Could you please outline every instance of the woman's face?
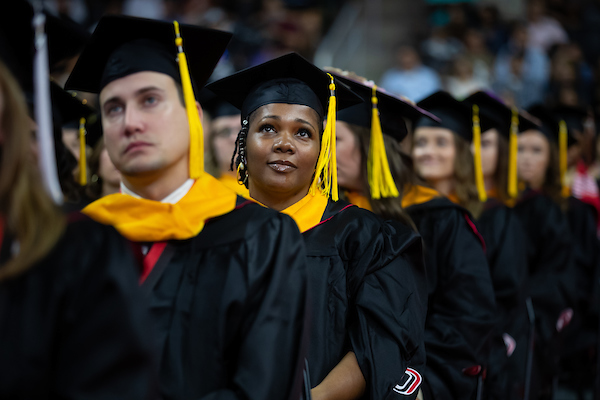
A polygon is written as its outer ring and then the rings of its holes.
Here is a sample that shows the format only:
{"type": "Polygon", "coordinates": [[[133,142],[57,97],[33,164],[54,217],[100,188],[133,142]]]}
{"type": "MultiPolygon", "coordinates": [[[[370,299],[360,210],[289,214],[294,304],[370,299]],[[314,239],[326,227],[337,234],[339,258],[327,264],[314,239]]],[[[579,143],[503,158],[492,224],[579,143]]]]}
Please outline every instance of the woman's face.
{"type": "Polygon", "coordinates": [[[112,186],[119,186],[121,178],[121,174],[116,168],[110,159],[110,158],[106,149],[105,147],[100,154],[98,174],[105,184],[112,186]]]}
{"type": "Polygon", "coordinates": [[[518,141],[518,172],[519,178],[529,184],[532,188],[537,189],[541,188],[544,183],[546,171],[549,165],[550,159],[550,145],[546,137],[540,132],[536,130],[528,130],[519,135],[518,141]]]}
{"type": "Polygon", "coordinates": [[[247,161],[249,190],[252,197],[261,199],[273,197],[284,198],[307,194],[313,179],[320,149],[320,119],[315,111],[308,106],[293,104],[282,104],[276,103],[263,106],[257,109],[251,117],[246,145],[247,149],[247,161]]]}
{"type": "Polygon", "coordinates": [[[62,128],[62,139],[65,146],[71,153],[75,158],[78,161],[80,157],[79,142],[79,130],[75,128],[62,128]]]}
{"type": "Polygon", "coordinates": [[[213,120],[211,126],[212,143],[217,164],[221,173],[226,173],[229,171],[232,155],[234,151],[237,135],[241,128],[240,115],[218,117],[213,120]]]}
{"type": "MultiPolygon", "coordinates": [[[[484,178],[493,177],[497,170],[498,156],[498,131],[495,129],[490,129],[483,133],[481,137],[481,162],[484,178]]],[[[474,152],[474,146],[471,145],[472,152],[474,152]]]]}
{"type": "Polygon", "coordinates": [[[454,173],[454,163],[456,152],[454,136],[451,130],[439,127],[418,127],[414,133],[412,155],[416,172],[420,176],[428,182],[434,182],[444,180],[451,179],[454,173]]]}
{"type": "Polygon", "coordinates": [[[350,190],[361,191],[363,184],[361,180],[361,170],[362,172],[360,145],[356,136],[346,122],[338,121],[336,124],[336,146],[337,166],[338,182],[339,186],[350,190]]]}

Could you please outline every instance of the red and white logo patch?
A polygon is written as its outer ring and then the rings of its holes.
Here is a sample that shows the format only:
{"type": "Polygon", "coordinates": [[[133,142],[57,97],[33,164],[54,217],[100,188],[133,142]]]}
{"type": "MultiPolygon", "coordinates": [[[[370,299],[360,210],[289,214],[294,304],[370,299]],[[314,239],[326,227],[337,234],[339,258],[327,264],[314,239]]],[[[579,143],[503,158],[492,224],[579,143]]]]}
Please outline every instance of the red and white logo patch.
{"type": "Polygon", "coordinates": [[[393,391],[400,394],[405,395],[410,395],[415,393],[419,387],[422,381],[421,375],[415,370],[411,368],[407,368],[404,376],[401,382],[393,387],[393,391]]]}
{"type": "Polygon", "coordinates": [[[507,356],[509,357],[513,354],[515,349],[516,349],[516,342],[514,338],[510,335],[507,333],[503,333],[502,337],[506,347],[507,351],[507,356]]]}
{"type": "Polygon", "coordinates": [[[567,308],[561,312],[556,324],[556,328],[557,332],[560,332],[570,323],[573,316],[573,309],[569,308],[567,308]]]}

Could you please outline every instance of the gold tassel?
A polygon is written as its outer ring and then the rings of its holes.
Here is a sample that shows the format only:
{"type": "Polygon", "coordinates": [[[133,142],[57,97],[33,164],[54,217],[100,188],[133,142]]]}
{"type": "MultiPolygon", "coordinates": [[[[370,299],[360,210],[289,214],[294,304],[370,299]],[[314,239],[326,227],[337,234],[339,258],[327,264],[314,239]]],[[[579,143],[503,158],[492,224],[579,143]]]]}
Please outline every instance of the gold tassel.
{"type": "Polygon", "coordinates": [[[510,198],[514,199],[518,197],[517,161],[518,151],[518,135],[519,123],[518,110],[513,106],[512,112],[509,141],[509,159],[508,182],[508,194],[510,198]]]}
{"type": "Polygon", "coordinates": [[[180,35],[179,22],[173,21],[176,36],[175,43],[178,48],[178,60],[184,97],[190,132],[189,169],[190,178],[194,179],[198,179],[204,171],[204,149],[203,128],[201,123],[191,82],[186,56],[182,48],[183,40],[180,35]]]}
{"type": "Polygon", "coordinates": [[[394,181],[390,170],[384,142],[380,119],[378,108],[378,99],[376,95],[377,86],[374,85],[372,91],[372,116],[371,129],[370,148],[368,160],[368,178],[371,191],[371,198],[376,199],[394,197],[399,197],[399,193],[394,181]]]}
{"type": "Polygon", "coordinates": [[[337,178],[336,147],[336,108],[335,85],[333,76],[328,74],[331,80],[329,85],[330,93],[329,103],[327,115],[327,122],[322,137],[320,154],[317,163],[315,175],[309,191],[314,196],[319,189],[325,196],[331,196],[332,200],[335,201],[339,200],[337,178]]]}
{"type": "Polygon", "coordinates": [[[481,131],[479,115],[479,108],[477,105],[473,105],[473,117],[472,115],[473,129],[474,157],[475,179],[480,201],[483,202],[487,201],[487,194],[485,188],[483,173],[481,165],[481,131]]]}
{"type": "Polygon", "coordinates": [[[83,186],[87,185],[87,170],[86,139],[85,141],[86,131],[85,127],[86,119],[81,117],[79,127],[79,185],[83,186]]]}
{"type": "Polygon", "coordinates": [[[567,184],[566,180],[566,176],[568,164],[567,156],[568,142],[568,135],[566,122],[562,119],[559,123],[559,158],[560,178],[562,187],[561,194],[564,198],[568,198],[570,195],[570,190],[567,184]]]}

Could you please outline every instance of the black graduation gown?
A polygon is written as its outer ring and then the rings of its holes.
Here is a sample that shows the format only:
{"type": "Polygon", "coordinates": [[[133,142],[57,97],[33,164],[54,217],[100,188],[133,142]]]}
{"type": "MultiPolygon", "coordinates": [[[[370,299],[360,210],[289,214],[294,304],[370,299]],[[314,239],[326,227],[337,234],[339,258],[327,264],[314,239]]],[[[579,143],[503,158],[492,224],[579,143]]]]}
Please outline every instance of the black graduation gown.
{"type": "Polygon", "coordinates": [[[573,241],[574,265],[575,265],[573,277],[577,295],[575,307],[575,311],[584,314],[592,307],[591,300],[594,290],[594,277],[600,262],[600,244],[598,240],[596,223],[597,217],[597,213],[595,207],[574,197],[569,197],[566,215],[573,241]]]}
{"type": "Polygon", "coordinates": [[[295,223],[291,218],[237,197],[243,204],[227,214],[208,220],[199,235],[190,239],[170,241],[142,286],[149,293],[150,309],[157,332],[160,358],[160,388],[163,399],[297,399],[301,392],[304,361],[302,346],[306,301],[306,260],[302,238],[295,223]]]}
{"type": "MultiPolygon", "coordinates": [[[[49,255],[18,277],[0,283],[0,399],[143,399],[154,398],[152,388],[155,380],[151,338],[146,311],[139,292],[135,259],[129,245],[114,229],[81,217],[81,220],[69,224],[64,235],[49,255]]],[[[2,259],[7,260],[10,254],[10,240],[2,242],[2,259]]]]}
{"type": "Polygon", "coordinates": [[[490,270],[496,298],[496,304],[499,320],[506,322],[510,321],[512,313],[523,300],[523,292],[528,270],[527,265],[527,257],[526,236],[522,224],[513,210],[497,200],[491,198],[477,221],[478,229],[485,241],[486,247],[486,256],[490,270]]]}
{"type": "Polygon", "coordinates": [[[582,388],[586,385],[590,386],[594,378],[595,366],[595,361],[591,355],[595,353],[595,347],[598,337],[598,283],[596,279],[600,265],[600,245],[596,232],[596,223],[597,213],[595,207],[574,197],[569,197],[566,213],[574,245],[573,249],[575,256],[575,267],[570,277],[578,295],[572,321],[565,329],[562,344],[562,363],[563,378],[571,387],[582,388]]]}
{"type": "Polygon", "coordinates": [[[487,361],[488,353],[488,340],[493,328],[495,308],[494,293],[489,270],[480,238],[469,222],[468,212],[446,198],[439,197],[422,203],[409,206],[405,209],[416,225],[423,239],[425,251],[425,263],[427,270],[429,302],[425,331],[425,343],[427,355],[427,366],[424,378],[424,399],[473,399],[477,386],[477,376],[487,361]]]}
{"type": "Polygon", "coordinates": [[[550,340],[556,331],[556,323],[561,312],[574,304],[575,295],[572,289],[572,284],[564,279],[568,271],[572,271],[573,257],[572,243],[567,218],[562,212],[558,204],[554,203],[551,198],[542,194],[531,191],[525,193],[514,209],[521,222],[527,236],[528,262],[528,280],[525,291],[526,297],[531,297],[539,324],[540,332],[544,340],[550,340]]]}
{"type": "Polygon", "coordinates": [[[303,233],[308,256],[312,322],[308,360],[312,387],[318,385],[349,350],[354,352],[367,384],[364,398],[371,399],[416,398],[418,390],[409,391],[411,387],[420,382],[425,360],[423,340],[423,331],[426,312],[426,278],[422,258],[422,246],[418,235],[407,226],[395,221],[384,221],[372,213],[342,201],[334,202],[330,201],[319,225],[303,233]],[[408,397],[401,393],[410,392],[408,397]]]}
{"type": "Polygon", "coordinates": [[[527,341],[528,325],[522,322],[527,319],[524,292],[528,272],[527,259],[527,240],[524,229],[514,210],[508,207],[496,199],[489,199],[477,222],[477,226],[486,243],[486,256],[490,269],[497,307],[497,318],[491,345],[491,352],[488,364],[488,372],[485,385],[487,398],[501,399],[514,398],[514,393],[511,389],[512,383],[507,370],[511,368],[508,359],[507,348],[503,340],[503,335],[508,334],[514,340],[517,347],[528,347],[527,341]]]}
{"type": "MultiPolygon", "coordinates": [[[[573,285],[573,280],[569,278],[573,269],[573,257],[572,244],[567,219],[558,205],[549,197],[538,192],[530,190],[525,193],[513,209],[521,221],[527,236],[528,262],[528,276],[524,296],[531,299],[535,313],[535,344],[532,386],[532,399],[540,393],[546,393],[551,390],[552,377],[557,374],[559,349],[557,322],[562,311],[573,306],[576,296],[573,285]]],[[[527,352],[527,346],[518,346],[510,360],[515,384],[519,385],[524,381],[527,352]]],[[[528,324],[528,320],[523,318],[521,324],[528,324]]]]}

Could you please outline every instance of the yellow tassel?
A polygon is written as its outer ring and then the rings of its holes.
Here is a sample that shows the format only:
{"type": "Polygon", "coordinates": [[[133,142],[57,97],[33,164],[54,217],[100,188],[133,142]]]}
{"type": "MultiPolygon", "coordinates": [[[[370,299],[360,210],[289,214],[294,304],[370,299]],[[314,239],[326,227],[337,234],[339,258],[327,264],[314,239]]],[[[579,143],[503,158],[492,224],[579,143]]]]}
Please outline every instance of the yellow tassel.
{"type": "Polygon", "coordinates": [[[513,199],[517,198],[518,194],[517,169],[518,143],[518,133],[519,125],[518,110],[513,107],[512,112],[509,141],[509,159],[508,182],[508,188],[507,188],[509,197],[513,199]]]}
{"type": "Polygon", "coordinates": [[[198,179],[204,171],[204,149],[203,128],[201,123],[191,82],[186,56],[182,48],[183,40],[180,35],[179,22],[173,21],[176,36],[175,43],[178,48],[178,63],[180,71],[183,93],[190,131],[189,169],[190,178],[194,179],[198,179]]]}
{"type": "Polygon", "coordinates": [[[371,198],[376,199],[394,197],[398,197],[399,193],[394,181],[390,170],[384,142],[380,119],[378,108],[378,100],[376,94],[377,87],[374,85],[372,91],[372,114],[371,129],[370,148],[368,160],[368,177],[371,193],[371,198]]]}
{"type": "Polygon", "coordinates": [[[559,158],[560,178],[562,187],[561,194],[564,198],[569,197],[570,191],[566,181],[566,176],[568,164],[567,156],[568,140],[567,126],[565,121],[561,120],[559,124],[559,158]]]}
{"type": "Polygon", "coordinates": [[[79,128],[79,185],[83,186],[87,185],[87,167],[86,142],[85,138],[86,132],[85,126],[86,120],[85,118],[81,118],[79,128]]]}
{"type": "Polygon", "coordinates": [[[477,105],[473,105],[473,117],[472,115],[473,129],[474,157],[475,179],[480,201],[483,202],[487,201],[487,194],[485,188],[483,173],[481,165],[481,131],[479,115],[479,108],[477,105]]]}
{"type": "Polygon", "coordinates": [[[328,74],[331,80],[329,85],[330,95],[327,117],[327,122],[322,137],[320,153],[317,163],[315,175],[309,191],[314,196],[318,190],[326,196],[331,196],[332,200],[335,201],[339,200],[337,178],[336,147],[336,108],[335,85],[333,76],[328,74]]]}

